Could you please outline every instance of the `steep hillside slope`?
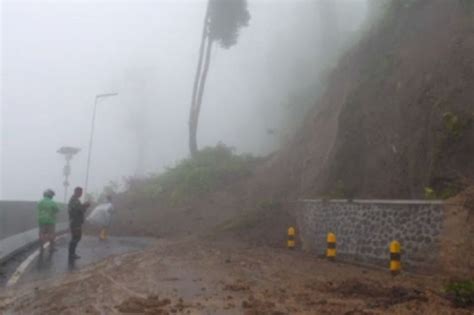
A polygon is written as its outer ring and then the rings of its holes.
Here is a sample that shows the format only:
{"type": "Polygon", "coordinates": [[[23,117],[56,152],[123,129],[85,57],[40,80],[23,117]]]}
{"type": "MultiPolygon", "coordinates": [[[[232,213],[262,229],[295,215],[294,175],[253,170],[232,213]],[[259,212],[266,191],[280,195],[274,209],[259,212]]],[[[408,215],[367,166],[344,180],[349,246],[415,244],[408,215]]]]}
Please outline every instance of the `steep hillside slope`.
{"type": "Polygon", "coordinates": [[[462,0],[417,0],[413,1],[394,1],[381,23],[344,57],[330,78],[327,90],[294,140],[271,160],[261,174],[258,186],[267,192],[269,198],[329,196],[371,198],[421,198],[428,187],[433,188],[433,197],[449,197],[461,189],[463,184],[474,177],[474,2],[462,0]]]}

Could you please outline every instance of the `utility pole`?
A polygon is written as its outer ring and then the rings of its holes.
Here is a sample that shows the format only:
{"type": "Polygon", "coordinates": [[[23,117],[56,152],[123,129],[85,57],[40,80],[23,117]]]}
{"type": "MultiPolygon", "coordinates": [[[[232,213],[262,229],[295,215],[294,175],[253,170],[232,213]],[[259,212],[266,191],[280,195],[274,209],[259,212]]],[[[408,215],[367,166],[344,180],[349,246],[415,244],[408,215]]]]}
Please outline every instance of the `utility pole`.
{"type": "Polygon", "coordinates": [[[56,152],[64,156],[65,158],[66,163],[63,169],[63,174],[65,178],[64,183],[63,181],[64,191],[64,203],[67,203],[68,189],[69,185],[70,185],[69,181],[69,177],[71,173],[71,169],[70,162],[72,159],[80,150],[79,148],[69,147],[62,147],[56,152]]]}

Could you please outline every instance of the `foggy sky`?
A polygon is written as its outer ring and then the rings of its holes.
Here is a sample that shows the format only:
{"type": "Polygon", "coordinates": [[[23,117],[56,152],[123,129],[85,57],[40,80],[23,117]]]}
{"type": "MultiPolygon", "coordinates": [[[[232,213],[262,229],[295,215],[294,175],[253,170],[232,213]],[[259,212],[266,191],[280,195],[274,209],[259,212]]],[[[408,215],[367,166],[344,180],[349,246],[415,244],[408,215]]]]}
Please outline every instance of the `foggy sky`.
{"type": "MultiPolygon", "coordinates": [[[[188,155],[188,112],[206,1],[83,0],[43,1],[2,0],[1,15],[1,155],[1,199],[37,200],[45,188],[53,188],[61,201],[63,159],[55,150],[64,145],[79,147],[83,150],[72,161],[71,186],[84,185],[87,150],[94,97],[98,93],[119,92],[119,96],[102,100],[98,106],[90,185],[91,190],[98,192],[111,180],[119,181],[125,176],[159,171],[188,155]]],[[[285,93],[286,76],[297,59],[311,58],[308,37],[319,37],[316,29],[295,32],[312,1],[276,0],[249,0],[250,26],[243,29],[237,45],[229,50],[214,48],[198,133],[198,142],[201,147],[221,141],[236,148],[238,152],[249,152],[262,155],[277,149],[279,140],[265,131],[280,125],[285,111],[279,106],[285,93]]],[[[363,0],[339,1],[348,5],[340,10],[347,24],[356,30],[363,20],[365,7],[363,0]]]]}

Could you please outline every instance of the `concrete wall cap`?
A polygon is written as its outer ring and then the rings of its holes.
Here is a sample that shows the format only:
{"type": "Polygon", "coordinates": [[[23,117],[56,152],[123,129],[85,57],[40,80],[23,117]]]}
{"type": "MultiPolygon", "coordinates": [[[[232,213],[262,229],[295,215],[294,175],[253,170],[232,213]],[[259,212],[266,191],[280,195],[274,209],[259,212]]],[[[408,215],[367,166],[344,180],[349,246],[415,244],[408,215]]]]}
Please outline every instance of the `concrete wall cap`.
{"type": "Polygon", "coordinates": [[[350,201],[346,199],[326,199],[328,200],[322,199],[299,199],[298,202],[307,203],[319,203],[323,202],[338,203],[347,203],[370,204],[400,204],[407,205],[411,204],[418,205],[423,204],[430,205],[436,205],[445,204],[444,200],[412,200],[382,199],[354,199],[350,201]]]}

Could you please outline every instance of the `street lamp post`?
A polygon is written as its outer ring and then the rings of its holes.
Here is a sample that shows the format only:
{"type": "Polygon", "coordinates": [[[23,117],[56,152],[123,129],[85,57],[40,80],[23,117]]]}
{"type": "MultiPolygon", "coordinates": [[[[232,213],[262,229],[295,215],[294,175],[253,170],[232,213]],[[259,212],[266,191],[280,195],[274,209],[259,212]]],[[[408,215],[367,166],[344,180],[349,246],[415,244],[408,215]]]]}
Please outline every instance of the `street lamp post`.
{"type": "Polygon", "coordinates": [[[93,111],[91,126],[90,141],[89,140],[88,156],[87,163],[86,176],[84,190],[84,195],[86,195],[88,190],[89,174],[90,171],[91,157],[93,143],[95,127],[96,114],[97,110],[97,105],[99,100],[104,98],[111,97],[118,95],[118,93],[107,93],[103,94],[99,94],[95,96],[95,99],[93,111]]]}
{"type": "Polygon", "coordinates": [[[68,188],[70,184],[69,183],[69,176],[71,172],[71,169],[70,162],[72,159],[80,150],[79,148],[69,147],[61,147],[57,152],[65,157],[66,163],[63,170],[63,174],[65,178],[63,185],[64,185],[64,203],[67,203],[68,188]]]}

